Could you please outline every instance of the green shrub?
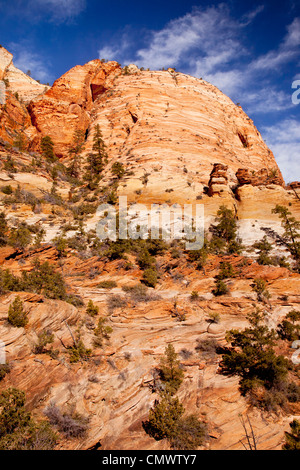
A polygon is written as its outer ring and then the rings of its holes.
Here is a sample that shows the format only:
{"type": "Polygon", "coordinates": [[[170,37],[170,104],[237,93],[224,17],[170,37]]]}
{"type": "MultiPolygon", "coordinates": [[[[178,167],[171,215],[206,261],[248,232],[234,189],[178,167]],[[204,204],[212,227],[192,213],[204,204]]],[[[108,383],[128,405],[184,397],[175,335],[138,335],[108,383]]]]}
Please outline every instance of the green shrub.
{"type": "Polygon", "coordinates": [[[4,194],[9,195],[13,194],[13,190],[11,186],[12,185],[9,185],[1,187],[1,192],[4,194]]]}
{"type": "Polygon", "coordinates": [[[47,345],[53,343],[54,341],[54,334],[49,330],[44,330],[38,334],[38,342],[35,346],[34,350],[35,354],[42,354],[51,352],[51,349],[50,351],[45,349],[47,345]]]}
{"type": "Polygon", "coordinates": [[[112,166],[112,170],[111,170],[113,175],[120,179],[124,176],[125,172],[125,169],[123,164],[119,162],[115,162],[112,166]]]}
{"type": "Polygon", "coordinates": [[[7,242],[7,231],[8,227],[5,214],[6,213],[2,212],[0,214],[0,246],[5,246],[7,242]]]}
{"type": "Polygon", "coordinates": [[[175,350],[171,342],[165,349],[164,356],[162,356],[159,364],[159,368],[160,378],[164,386],[164,390],[173,395],[179,388],[183,380],[184,373],[180,365],[180,361],[178,359],[178,355],[175,350]]]}
{"type": "Polygon", "coordinates": [[[283,444],[282,449],[285,450],[300,450],[300,421],[299,421],[295,419],[290,423],[290,432],[285,432],[285,438],[286,442],[283,444]]]}
{"type": "Polygon", "coordinates": [[[51,299],[69,300],[67,298],[66,288],[64,280],[61,274],[55,271],[54,267],[47,262],[41,264],[37,259],[34,264],[34,269],[30,272],[22,272],[21,285],[24,291],[35,292],[51,299]]]}
{"type": "Polygon", "coordinates": [[[113,330],[110,326],[104,324],[107,322],[107,318],[102,317],[100,318],[99,318],[97,326],[94,331],[95,338],[94,339],[94,345],[97,346],[102,346],[103,340],[104,339],[109,339],[111,334],[113,330]]]}
{"type": "Polygon", "coordinates": [[[15,327],[25,327],[28,322],[28,314],[24,311],[23,307],[23,303],[20,298],[21,297],[17,296],[14,301],[10,304],[8,312],[8,320],[11,325],[15,327]]]}
{"type": "Polygon", "coordinates": [[[1,392],[0,397],[0,450],[52,450],[57,443],[58,437],[47,422],[43,421],[39,423],[35,422],[30,414],[26,409],[26,400],[24,392],[15,388],[10,388],[1,392]]]}
{"type": "Polygon", "coordinates": [[[6,363],[7,364],[0,364],[0,381],[10,372],[11,368],[11,366],[10,365],[6,363]]]}
{"type": "Polygon", "coordinates": [[[153,267],[148,267],[150,268],[145,269],[143,273],[142,282],[146,284],[147,286],[155,288],[156,284],[157,284],[158,280],[157,270],[153,267]]]}
{"type": "Polygon", "coordinates": [[[69,357],[70,363],[76,363],[80,361],[88,361],[91,355],[92,351],[91,349],[86,348],[82,340],[78,340],[74,345],[68,348],[69,357]]]}
{"type": "Polygon", "coordinates": [[[117,283],[115,281],[111,280],[104,280],[106,281],[101,281],[98,285],[97,283],[97,288],[112,289],[116,287],[117,287],[117,283]]]}
{"type": "Polygon", "coordinates": [[[166,394],[164,394],[160,402],[156,401],[153,408],[150,409],[149,413],[149,417],[147,422],[143,423],[145,429],[148,434],[156,440],[160,440],[166,438],[172,438],[174,432],[177,425],[179,419],[184,412],[184,407],[180,402],[178,398],[174,398],[166,394]]]}
{"type": "Polygon", "coordinates": [[[223,280],[217,279],[215,283],[215,289],[212,290],[212,292],[215,296],[219,296],[227,294],[229,292],[229,288],[228,287],[223,280]]]}
{"type": "Polygon", "coordinates": [[[92,317],[96,316],[99,312],[99,307],[95,305],[94,304],[92,300],[89,300],[87,306],[86,310],[86,314],[87,314],[92,317]]]}
{"type": "Polygon", "coordinates": [[[219,272],[217,276],[216,275],[216,279],[223,280],[225,279],[234,277],[236,274],[236,273],[233,267],[230,262],[224,261],[225,262],[220,262],[219,268],[219,272]]]}
{"type": "Polygon", "coordinates": [[[19,227],[15,228],[12,228],[8,239],[8,244],[19,250],[23,250],[30,244],[32,240],[32,236],[30,231],[26,224],[22,223],[21,223],[19,227]]]}
{"type": "Polygon", "coordinates": [[[170,444],[172,449],[179,450],[194,450],[201,446],[204,442],[207,437],[207,429],[205,424],[199,421],[198,417],[192,413],[191,415],[185,416],[180,417],[176,423],[170,437],[170,444]]]}
{"type": "MultiPolygon", "coordinates": [[[[226,350],[222,357],[222,361],[221,365],[223,373],[230,375],[236,375],[240,377],[240,390],[242,395],[253,394],[258,387],[262,387],[267,391],[275,391],[276,401],[281,403],[282,397],[288,395],[283,393],[283,387],[287,385],[286,380],[289,368],[289,361],[281,355],[276,354],[273,347],[276,343],[277,338],[274,330],[270,330],[265,324],[264,315],[257,309],[247,316],[250,326],[241,331],[237,330],[231,330],[227,335],[227,341],[231,343],[231,347],[226,350]],[[281,389],[278,388],[278,384],[281,384],[281,389]]],[[[266,402],[263,404],[264,399],[270,402],[270,393],[262,397],[258,402],[258,406],[266,406],[266,402]]]]}
{"type": "Polygon", "coordinates": [[[260,278],[256,278],[251,286],[253,290],[257,293],[257,300],[263,302],[269,299],[271,296],[268,290],[267,291],[267,286],[266,281],[260,278]]]}

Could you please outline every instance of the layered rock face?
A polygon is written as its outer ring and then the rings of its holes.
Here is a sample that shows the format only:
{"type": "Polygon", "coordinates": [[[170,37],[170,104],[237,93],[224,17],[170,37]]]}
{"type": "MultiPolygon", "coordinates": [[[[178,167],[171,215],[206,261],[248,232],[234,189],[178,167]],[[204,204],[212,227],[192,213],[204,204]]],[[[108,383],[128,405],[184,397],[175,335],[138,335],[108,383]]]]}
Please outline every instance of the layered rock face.
{"type": "Polygon", "coordinates": [[[237,182],[235,174],[239,167],[257,171],[265,168],[269,171],[277,171],[282,184],[281,174],[273,155],[264,142],[256,128],[243,110],[212,85],[200,79],[169,71],[163,72],[140,71],[136,68],[125,74],[115,62],[109,62],[104,64],[96,59],[83,66],[77,66],[55,82],[52,88],[40,99],[31,104],[29,108],[33,123],[43,135],[51,135],[58,156],[66,156],[75,129],[87,131],[86,151],[90,150],[95,126],[100,125],[110,158],[114,161],[119,159],[136,175],[127,182],[128,192],[141,186],[139,179],[145,172],[150,173],[147,188],[150,197],[163,197],[166,189],[180,190],[183,195],[195,196],[208,181],[214,162],[228,165],[228,179],[233,184],[237,182]],[[157,172],[161,176],[157,185],[157,172]]]}
{"type": "MultiPolygon", "coordinates": [[[[158,72],[140,71],[134,64],[123,70],[116,62],[103,63],[99,59],[73,68],[40,95],[30,80],[24,79],[28,91],[13,80],[12,55],[0,48],[0,77],[11,77],[12,88],[6,89],[6,106],[0,106],[0,139],[12,143],[21,134],[26,140],[27,150],[38,150],[41,137],[48,135],[52,138],[56,153],[64,163],[68,163],[68,153],[75,131],[82,130],[86,137],[82,166],[93,145],[94,130],[99,124],[110,160],[94,193],[82,179],[78,186],[53,171],[56,163],[37,164],[42,156],[12,149],[0,141],[0,190],[0,211],[5,211],[9,227],[15,227],[19,221],[46,230],[42,246],[21,250],[8,246],[0,248],[0,268],[19,276],[21,271],[34,271],[34,261],[49,262],[64,278],[68,292],[81,297],[83,304],[72,305],[67,302],[28,292],[7,292],[0,296],[0,334],[11,370],[0,383],[0,391],[12,385],[25,391],[29,407],[39,419],[44,419],[44,408],[53,402],[64,412],[71,408],[90,420],[88,430],[83,438],[65,439],[62,434],[57,448],[74,449],[169,449],[166,440],[156,441],[144,432],[143,423],[159,394],[154,393],[155,373],[166,345],[172,342],[184,368],[184,382],[177,393],[185,408],[207,424],[209,436],[208,449],[243,449],[248,443],[240,417],[249,418],[260,449],[280,449],[292,415],[271,415],[251,407],[239,391],[237,378],[220,374],[220,355],[199,350],[199,340],[214,341],[226,347],[225,333],[230,329],[248,326],[246,316],[256,305],[264,310],[268,325],[275,329],[289,311],[299,308],[300,275],[284,267],[256,264],[254,250],[232,255],[209,254],[205,267],[201,270],[180,245],[154,257],[159,276],[155,289],[148,287],[145,298],[134,298],[125,287],[141,285],[143,272],[134,254],[127,252],[124,258],[109,260],[103,252],[92,252],[83,237],[98,223],[97,214],[84,216],[81,210],[100,201],[105,189],[115,188],[111,165],[121,161],[126,171],[118,183],[117,194],[127,196],[129,202],[154,203],[204,203],[206,228],[214,222],[219,207],[224,204],[236,213],[239,234],[244,246],[251,245],[267,233],[272,243],[272,232],[282,233],[280,218],[271,211],[277,203],[287,206],[296,218],[300,218],[300,184],[295,182],[286,187],[273,155],[244,111],[210,83],[171,70],[158,72]],[[25,327],[17,328],[8,323],[8,308],[18,294],[22,298],[29,322],[25,327]],[[214,296],[213,291],[222,260],[231,263],[236,275],[226,280],[229,290],[227,294],[214,296]],[[69,354],[76,334],[92,352],[89,359],[71,363],[69,354]],[[50,329],[54,336],[54,355],[36,353],[39,334],[50,329]],[[259,303],[251,284],[258,277],[264,280],[271,295],[269,303],[259,303]],[[111,337],[95,344],[95,329],[102,318],[112,329],[111,337]],[[72,239],[70,245],[61,253],[56,235],[72,239]],[[95,317],[88,316],[86,309],[90,299],[100,309],[95,317]],[[16,169],[13,174],[2,165],[8,155],[15,161],[16,169]],[[18,190],[23,191],[23,198],[9,202],[9,186],[13,198],[18,190]],[[214,314],[220,315],[219,324],[210,320],[214,314]],[[23,103],[13,94],[20,91],[23,103]]],[[[289,358],[293,352],[282,341],[277,349],[289,358]]],[[[273,242],[272,255],[287,255],[273,242]]],[[[293,415],[299,417],[299,404],[294,404],[293,415]]]]}
{"type": "Polygon", "coordinates": [[[26,104],[33,100],[44,93],[49,87],[49,86],[41,84],[15,67],[13,63],[13,55],[6,50],[5,48],[1,47],[0,50],[0,80],[5,80],[7,84],[7,88],[13,93],[18,93],[20,99],[26,104]]]}
{"type": "Polygon", "coordinates": [[[91,117],[90,113],[97,97],[105,92],[109,86],[109,78],[113,72],[120,71],[120,66],[115,62],[111,62],[107,64],[102,64],[100,60],[94,60],[83,66],[77,66],[55,81],[51,89],[46,92],[44,96],[40,99],[31,103],[29,109],[33,123],[41,134],[50,136],[55,145],[55,152],[60,157],[66,156],[73,139],[74,132],[79,130],[86,132],[90,125],[91,117]]]}
{"type": "Polygon", "coordinates": [[[38,148],[39,140],[38,133],[35,127],[32,126],[31,119],[26,107],[30,101],[35,99],[46,91],[49,87],[39,83],[15,67],[13,63],[13,55],[4,48],[0,47],[0,80],[2,80],[5,86],[5,103],[0,104],[0,138],[5,142],[12,144],[21,137],[23,147],[29,149],[34,149],[38,148]]]}

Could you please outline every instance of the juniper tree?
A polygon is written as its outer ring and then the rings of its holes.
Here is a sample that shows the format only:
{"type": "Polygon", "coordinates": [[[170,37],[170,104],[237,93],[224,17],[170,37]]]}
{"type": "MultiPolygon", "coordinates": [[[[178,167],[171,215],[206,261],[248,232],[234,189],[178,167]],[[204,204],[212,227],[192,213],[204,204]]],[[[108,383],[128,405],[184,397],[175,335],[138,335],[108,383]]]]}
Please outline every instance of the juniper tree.
{"type": "Polygon", "coordinates": [[[281,224],[284,230],[283,237],[285,239],[285,243],[289,251],[296,262],[296,268],[299,273],[300,271],[300,222],[296,220],[296,218],[292,216],[291,212],[285,207],[277,204],[275,208],[272,211],[273,213],[278,214],[281,220],[281,224]]]}
{"type": "Polygon", "coordinates": [[[68,168],[68,171],[71,177],[78,178],[80,175],[80,156],[84,148],[85,134],[82,130],[76,130],[73,136],[73,140],[68,153],[71,158],[71,162],[68,168]]]}
{"type": "Polygon", "coordinates": [[[54,152],[54,145],[52,140],[50,136],[44,136],[41,140],[41,146],[42,154],[46,159],[48,162],[53,163],[58,160],[54,152]]]}
{"type": "Polygon", "coordinates": [[[171,342],[165,349],[165,353],[162,357],[160,361],[160,377],[164,385],[166,391],[167,391],[172,395],[177,391],[181,384],[183,380],[184,373],[180,366],[180,361],[178,360],[178,356],[171,342]]]}
{"type": "Polygon", "coordinates": [[[93,140],[93,145],[92,150],[94,151],[90,153],[87,158],[87,162],[85,179],[91,184],[94,182],[97,183],[99,180],[101,174],[108,159],[106,148],[99,125],[96,125],[93,140]]]}
{"type": "Polygon", "coordinates": [[[210,245],[211,248],[216,248],[220,253],[226,246],[226,251],[230,253],[239,253],[242,248],[240,241],[237,236],[237,224],[235,215],[233,211],[225,206],[221,205],[218,211],[216,220],[218,224],[212,227],[213,235],[210,245]]]}

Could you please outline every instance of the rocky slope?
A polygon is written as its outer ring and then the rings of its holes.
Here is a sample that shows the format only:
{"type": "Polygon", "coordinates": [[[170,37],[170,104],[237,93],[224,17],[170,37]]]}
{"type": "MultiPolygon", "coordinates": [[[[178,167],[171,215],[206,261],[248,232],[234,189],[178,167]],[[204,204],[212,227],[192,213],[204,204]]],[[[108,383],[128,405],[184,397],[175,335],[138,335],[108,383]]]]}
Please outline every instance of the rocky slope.
{"type": "MultiPolygon", "coordinates": [[[[102,63],[99,59],[73,68],[47,89],[13,68],[11,55],[3,47],[0,51],[0,78],[9,79],[5,106],[0,106],[0,210],[5,212],[10,229],[22,222],[33,228],[43,228],[46,232],[41,244],[30,243],[25,249],[9,245],[0,248],[0,268],[19,276],[22,271],[32,272],[34,260],[47,261],[63,276],[71,294],[80,296],[83,302],[75,305],[32,292],[4,292],[0,299],[0,334],[11,370],[0,383],[0,390],[13,386],[26,391],[29,409],[40,419],[46,406],[54,402],[63,410],[72,408],[90,420],[87,435],[81,439],[60,439],[58,448],[87,449],[99,444],[101,449],[167,449],[167,442],[151,439],[141,426],[157,396],[152,389],[155,379],[155,369],[167,343],[172,343],[184,367],[185,377],[178,395],[186,408],[207,423],[209,436],[205,449],[243,449],[247,443],[241,417],[249,416],[260,449],[280,449],[292,418],[300,415],[299,404],[295,404],[287,413],[272,414],[253,408],[239,393],[238,380],[220,374],[220,355],[207,355],[197,349],[199,339],[214,338],[224,346],[226,330],[247,326],[246,315],[257,305],[266,311],[269,326],[275,327],[291,309],[299,307],[300,275],[285,267],[256,264],[257,252],[250,247],[266,234],[273,246],[272,255],[287,255],[285,248],[276,242],[276,234],[282,234],[280,219],[272,211],[276,203],[285,205],[299,221],[300,215],[300,187],[296,182],[286,188],[274,157],[252,122],[242,110],[210,83],[172,71],[141,71],[134,66],[123,69],[115,62],[102,63]],[[106,189],[116,187],[110,166],[118,160],[127,171],[118,183],[117,194],[129,197],[127,202],[181,204],[203,204],[206,230],[214,220],[222,204],[234,210],[238,223],[238,233],[246,247],[240,255],[222,256],[210,254],[204,269],[199,270],[179,245],[176,256],[170,249],[155,257],[159,276],[156,288],[147,288],[147,297],[138,300],[121,288],[139,283],[143,274],[134,256],[129,254],[123,259],[110,260],[93,249],[84,237],[97,226],[97,212],[84,213],[82,206],[102,202],[106,189]],[[95,128],[99,123],[110,159],[95,194],[82,181],[77,186],[52,164],[43,160],[39,153],[41,137],[48,135],[53,139],[55,151],[61,162],[68,164],[68,152],[75,130],[84,130],[86,137],[82,166],[92,147],[95,128]],[[228,281],[229,293],[218,297],[212,294],[220,261],[230,261],[238,273],[228,281]],[[30,322],[23,328],[12,327],[7,320],[9,305],[18,294],[23,301],[30,322]],[[88,361],[70,362],[68,348],[78,332],[85,345],[93,349],[88,361]],[[35,348],[39,333],[46,330],[53,331],[55,355],[37,354],[35,348]],[[102,315],[113,329],[110,339],[97,347],[93,346],[94,328],[102,315]],[[271,297],[269,303],[259,303],[251,285],[255,278],[265,279],[271,297]],[[61,233],[73,241],[63,254],[53,244],[53,239],[61,233]],[[93,319],[85,311],[90,298],[100,309],[93,319]],[[16,148],[15,143],[20,135],[24,138],[24,149],[16,148]],[[212,312],[220,315],[219,324],[209,321],[212,312]],[[191,298],[192,292],[198,292],[197,300],[191,298]]],[[[294,351],[284,343],[277,346],[288,358],[294,351]]]]}

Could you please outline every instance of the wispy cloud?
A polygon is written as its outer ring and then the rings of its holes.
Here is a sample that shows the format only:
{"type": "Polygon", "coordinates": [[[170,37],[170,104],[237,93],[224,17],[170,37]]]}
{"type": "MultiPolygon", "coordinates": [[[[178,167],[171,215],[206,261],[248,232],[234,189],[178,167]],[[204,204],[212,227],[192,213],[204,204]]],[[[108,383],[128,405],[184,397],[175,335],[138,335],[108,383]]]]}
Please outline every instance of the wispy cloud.
{"type": "Polygon", "coordinates": [[[42,20],[58,24],[69,22],[75,19],[79,14],[83,12],[87,4],[87,0],[15,0],[10,3],[5,0],[0,0],[0,7],[4,9],[5,5],[5,15],[23,17],[27,22],[36,23],[42,20]]]}
{"type": "Polygon", "coordinates": [[[45,62],[44,58],[40,56],[35,52],[33,52],[31,46],[25,42],[21,43],[23,44],[11,43],[10,42],[9,49],[14,55],[13,60],[14,65],[25,73],[30,70],[31,71],[31,75],[35,80],[39,80],[43,83],[52,82],[53,77],[48,67],[50,63],[45,62]]]}
{"type": "Polygon", "coordinates": [[[285,178],[286,182],[291,182],[297,180],[300,174],[300,161],[299,157],[300,137],[300,123],[294,119],[285,119],[277,124],[276,126],[265,126],[262,130],[262,134],[267,144],[273,152],[277,162],[285,178]]]}
{"type": "Polygon", "coordinates": [[[225,64],[244,53],[238,38],[239,23],[230,17],[229,11],[225,4],[203,10],[195,8],[189,13],[168,23],[160,31],[149,31],[147,37],[147,46],[134,50],[134,45],[127,36],[126,40],[126,47],[124,47],[124,33],[121,41],[117,40],[112,44],[106,45],[99,50],[101,58],[106,51],[114,52],[111,58],[123,63],[127,60],[135,63],[139,66],[155,69],[166,67],[176,67],[183,64],[188,73],[196,72],[198,60],[202,60],[204,72],[209,72],[220,63],[225,64]]]}
{"type": "Polygon", "coordinates": [[[73,19],[81,13],[85,9],[86,5],[86,0],[29,0],[33,7],[34,5],[42,12],[50,18],[50,20],[58,22],[63,22],[67,20],[73,19]]]}

